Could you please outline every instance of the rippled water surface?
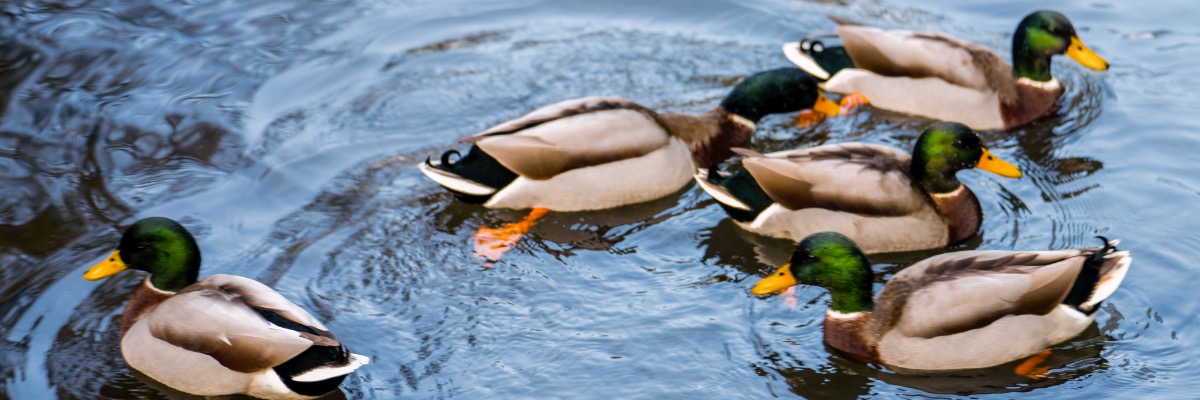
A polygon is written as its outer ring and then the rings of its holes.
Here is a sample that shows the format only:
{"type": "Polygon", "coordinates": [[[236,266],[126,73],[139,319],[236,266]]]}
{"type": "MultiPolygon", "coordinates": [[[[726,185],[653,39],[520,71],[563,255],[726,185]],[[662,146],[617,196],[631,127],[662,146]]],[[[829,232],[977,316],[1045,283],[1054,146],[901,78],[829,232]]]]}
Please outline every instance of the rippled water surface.
{"type": "MultiPolygon", "coordinates": [[[[82,271],[113,250],[122,228],[142,217],[160,215],[180,220],[197,235],[204,254],[203,274],[232,273],[264,281],[323,320],[353,350],[374,360],[342,384],[346,398],[686,398],[1013,397],[1015,392],[1045,398],[1193,398],[1200,379],[1200,325],[1197,300],[1200,192],[1196,50],[1200,40],[1193,2],[1074,1],[1052,5],[1072,19],[1086,43],[1113,64],[1109,72],[1095,73],[1063,58],[1055,61],[1056,75],[1069,87],[1058,114],[1021,130],[982,134],[993,151],[1022,167],[1027,177],[1012,181],[976,171],[960,174],[984,203],[984,232],[965,247],[985,249],[1055,249],[1094,244],[1094,235],[1118,236],[1135,256],[1132,272],[1083,336],[1055,348],[1046,379],[1015,377],[1010,366],[944,375],[899,375],[835,356],[821,343],[821,322],[829,295],[815,288],[798,289],[794,302],[754,298],[747,292],[757,277],[784,261],[793,244],[742,232],[695,186],[654,202],[599,212],[549,214],[504,258],[487,269],[472,253],[470,236],[478,227],[520,220],[525,213],[462,204],[420,174],[414,163],[458,146],[456,139],[550,102],[585,95],[618,95],[667,112],[701,113],[715,106],[740,76],[789,64],[779,52],[779,43],[833,28],[823,15],[836,14],[875,25],[944,31],[1007,53],[1014,24],[1043,2],[705,0],[643,1],[384,1],[316,2],[207,0],[134,2],[81,0],[60,2],[15,1],[0,5],[0,272],[0,398],[165,398],[165,394],[126,367],[118,350],[117,327],[124,301],[140,276],[131,272],[96,284],[81,279],[82,271]]],[[[927,121],[868,108],[860,114],[799,130],[789,116],[771,116],[761,123],[752,147],[773,150],[855,140],[909,148],[927,121]]],[[[932,252],[874,256],[881,279],[932,252]]]]}

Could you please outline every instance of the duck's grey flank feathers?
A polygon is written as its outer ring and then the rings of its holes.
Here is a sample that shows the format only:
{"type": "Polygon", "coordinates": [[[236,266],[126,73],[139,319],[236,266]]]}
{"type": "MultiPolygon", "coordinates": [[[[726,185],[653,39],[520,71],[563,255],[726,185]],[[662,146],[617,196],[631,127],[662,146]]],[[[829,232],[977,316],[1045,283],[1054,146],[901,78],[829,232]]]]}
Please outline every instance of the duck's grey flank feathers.
{"type": "Polygon", "coordinates": [[[669,138],[667,131],[648,112],[629,109],[614,109],[601,112],[589,112],[556,119],[522,129],[520,135],[502,135],[485,137],[476,142],[477,146],[510,170],[522,176],[537,180],[549,179],[565,171],[613,162],[645,155],[667,145],[669,138]]]}
{"type": "Polygon", "coordinates": [[[474,143],[486,137],[509,134],[548,122],[580,114],[608,110],[625,109],[637,111],[650,111],[644,107],[627,99],[614,97],[593,96],[566,100],[541,107],[518,118],[501,123],[471,136],[459,140],[464,143],[474,143]]]}
{"type": "Polygon", "coordinates": [[[1070,290],[1086,258],[1098,249],[1072,249],[1068,250],[1033,252],[997,251],[974,251],[950,253],[929,258],[902,270],[894,276],[876,297],[876,318],[871,328],[872,336],[876,339],[893,328],[908,337],[929,338],[948,335],[984,327],[1003,317],[1024,314],[1045,315],[1056,309],[1070,290]]]}
{"type": "Polygon", "coordinates": [[[844,48],[853,61],[856,67],[885,76],[920,78],[935,77],[953,84],[981,91],[996,92],[1002,104],[1011,105],[1017,102],[1018,96],[1011,66],[993,52],[981,46],[955,38],[938,34],[900,30],[886,30],[870,26],[838,23],[837,32],[843,43],[844,48]]]}
{"type": "Polygon", "coordinates": [[[929,205],[924,193],[914,189],[907,172],[912,156],[891,147],[860,143],[844,143],[801,150],[773,153],[760,157],[749,157],[743,160],[743,164],[771,199],[782,206],[794,210],[814,207],[862,214],[884,216],[906,215],[929,205]],[[854,182],[848,182],[846,177],[853,177],[854,182]]]}
{"type": "Polygon", "coordinates": [[[309,314],[261,283],[245,278],[228,275],[214,275],[197,282],[160,304],[143,319],[153,337],[187,350],[208,355],[227,368],[240,372],[252,372],[274,367],[294,357],[317,343],[324,345],[339,345],[326,328],[309,314]],[[309,327],[322,335],[303,335],[299,332],[281,328],[270,323],[252,309],[268,310],[290,321],[309,327]]]}

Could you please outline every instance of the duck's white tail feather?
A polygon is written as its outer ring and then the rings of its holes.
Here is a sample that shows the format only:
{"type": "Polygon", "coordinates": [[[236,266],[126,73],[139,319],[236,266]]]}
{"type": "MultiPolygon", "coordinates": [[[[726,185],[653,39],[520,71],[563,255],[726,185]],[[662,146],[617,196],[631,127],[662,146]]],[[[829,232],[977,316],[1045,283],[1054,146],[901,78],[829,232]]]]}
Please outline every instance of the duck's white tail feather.
{"type": "Polygon", "coordinates": [[[828,80],[831,75],[827,71],[817,64],[815,60],[803,52],[801,48],[801,42],[790,42],[783,45],[783,50],[785,57],[806,72],[821,80],[828,80]]]}
{"type": "MultiPolygon", "coordinates": [[[[1099,281],[1091,297],[1081,305],[1081,309],[1091,309],[1114,293],[1124,279],[1132,261],[1132,255],[1127,251],[1116,251],[1105,256],[1099,281]]],[[[1115,247],[1117,241],[1113,241],[1109,244],[1115,247]]]]}
{"type": "Polygon", "coordinates": [[[370,361],[369,357],[351,353],[348,361],[346,365],[333,367],[319,367],[296,376],[291,379],[300,382],[316,382],[349,374],[364,365],[368,364],[370,361]]]}
{"type": "Polygon", "coordinates": [[[434,181],[450,190],[470,195],[479,196],[486,196],[495,193],[496,189],[481,184],[435,167],[437,165],[432,165],[433,161],[419,163],[418,166],[421,172],[434,181]]]}
{"type": "Polygon", "coordinates": [[[724,205],[738,209],[745,210],[751,210],[751,208],[743,202],[739,200],[723,187],[708,181],[708,171],[701,169],[693,176],[702,189],[716,200],[724,205]]]}

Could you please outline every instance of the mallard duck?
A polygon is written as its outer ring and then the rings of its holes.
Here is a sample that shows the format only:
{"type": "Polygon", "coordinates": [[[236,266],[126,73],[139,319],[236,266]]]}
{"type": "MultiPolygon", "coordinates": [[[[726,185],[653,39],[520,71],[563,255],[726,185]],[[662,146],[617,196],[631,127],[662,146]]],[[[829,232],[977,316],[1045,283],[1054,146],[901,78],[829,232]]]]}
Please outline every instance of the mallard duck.
{"type": "Polygon", "coordinates": [[[785,55],[792,61],[824,82],[821,86],[828,91],[842,93],[859,92],[865,95],[875,107],[937,119],[961,122],[975,129],[1006,129],[1023,125],[1051,113],[1065,89],[1051,74],[1051,55],[1065,54],[1086,67],[1096,70],[1106,70],[1110,65],[1083,44],[1069,20],[1061,14],[1053,11],[1036,11],[1025,17],[1017,27],[1013,37],[1013,68],[991,51],[976,44],[939,34],[875,28],[832,16],[842,46],[827,45],[817,38],[783,45],[785,55]]]}
{"type": "Polygon", "coordinates": [[[568,100],[543,107],[514,120],[505,122],[462,140],[472,144],[466,155],[452,162],[458,151],[447,151],[438,161],[428,160],[420,165],[421,172],[467,201],[481,203],[490,208],[545,208],[555,211],[571,211],[604,209],[662,198],[685,186],[695,168],[715,164],[731,156],[730,148],[748,143],[757,121],[768,114],[790,112],[812,107],[826,115],[837,115],[841,107],[820,95],[813,77],[795,68],[784,68],[754,74],[737,85],[718,107],[702,115],[660,114],[626,99],[609,97],[590,97],[568,100]]]}
{"type": "Polygon", "coordinates": [[[120,325],[121,351],[129,366],[178,391],[199,395],[245,394],[266,399],[312,398],[335,390],[347,375],[369,361],[367,357],[351,353],[314,317],[262,283],[247,278],[228,275],[214,275],[197,281],[201,260],[200,251],[192,235],[181,224],[166,218],[155,217],[139,220],[125,231],[117,251],[85,273],[84,279],[95,281],[128,269],[142,270],[150,273],[134,291],[123,313],[120,325]]]}
{"type": "Polygon", "coordinates": [[[715,169],[699,170],[695,177],[701,188],[717,200],[739,226],[750,231],[773,237],[798,240],[816,232],[831,230],[840,232],[854,239],[869,253],[907,251],[942,247],[959,243],[976,234],[982,220],[981,207],[973,192],[956,178],[956,172],[975,167],[1009,178],[1021,177],[1019,169],[995,156],[983,146],[977,134],[964,125],[952,122],[940,122],[930,125],[918,138],[912,155],[887,146],[862,143],[833,144],[804,149],[762,154],[739,148],[744,169],[725,176],[715,169]]]}
{"type": "Polygon", "coordinates": [[[1047,251],[967,251],[942,254],[921,261],[896,273],[872,300],[873,274],[868,260],[852,240],[834,231],[813,234],[798,243],[788,263],[752,287],[755,295],[771,294],[801,283],[822,286],[830,291],[832,300],[824,322],[824,339],[832,347],[858,360],[880,363],[902,372],[909,370],[952,370],[990,367],[1028,357],[1074,337],[1092,323],[1100,304],[1118,288],[1133,259],[1127,251],[1116,251],[1117,241],[1104,240],[1104,247],[1047,251]]]}

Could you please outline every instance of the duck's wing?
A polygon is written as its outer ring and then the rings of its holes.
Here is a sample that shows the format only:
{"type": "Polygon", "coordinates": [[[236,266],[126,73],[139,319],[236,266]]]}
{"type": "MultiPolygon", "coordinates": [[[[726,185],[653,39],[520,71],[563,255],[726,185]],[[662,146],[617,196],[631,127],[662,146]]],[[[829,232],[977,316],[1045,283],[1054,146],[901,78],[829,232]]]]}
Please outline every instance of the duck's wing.
{"type": "Polygon", "coordinates": [[[1091,300],[1097,303],[1112,292],[1123,277],[1131,259],[1126,252],[1112,252],[1100,255],[1093,261],[1088,260],[1099,248],[1050,251],[969,251],[944,254],[919,262],[897,273],[877,296],[872,332],[877,336],[895,328],[906,336],[928,338],[968,331],[986,326],[1003,317],[1013,315],[1046,315],[1064,302],[1088,262],[1098,263],[1087,267],[1098,268],[1100,280],[1091,290],[1091,300]]]}
{"type": "Polygon", "coordinates": [[[224,366],[234,371],[249,372],[274,367],[289,360],[314,346],[328,346],[346,351],[328,329],[309,314],[270,288],[252,279],[228,275],[215,275],[199,281],[163,302],[142,319],[154,337],[181,348],[211,356],[224,366]]]}
{"type": "Polygon", "coordinates": [[[590,97],[556,103],[534,111],[518,119],[503,123],[464,140],[473,143],[508,169],[522,176],[533,179],[548,179],[564,171],[642,156],[668,144],[668,132],[658,123],[654,112],[625,99],[602,97],[590,97]]]}
{"type": "Polygon", "coordinates": [[[843,43],[844,49],[857,67],[885,76],[899,76],[917,78],[933,77],[961,86],[980,91],[991,91],[998,92],[1002,100],[1008,102],[1016,99],[1016,88],[1011,72],[1011,66],[993,52],[976,44],[940,34],[899,30],[890,30],[858,24],[841,18],[831,17],[837,24],[837,32],[843,43]]]}
{"type": "Polygon", "coordinates": [[[624,98],[600,96],[592,96],[565,100],[541,107],[515,119],[501,123],[465,138],[459,140],[464,143],[474,143],[488,136],[504,135],[514,133],[544,123],[558,119],[589,112],[616,109],[644,109],[644,107],[624,98]]]}
{"type": "Polygon", "coordinates": [[[861,214],[887,216],[906,215],[929,205],[925,194],[914,187],[908,172],[911,155],[887,146],[861,143],[843,143],[761,155],[741,149],[736,150],[746,156],[742,163],[763,190],[776,203],[793,210],[814,207],[861,214]]]}

